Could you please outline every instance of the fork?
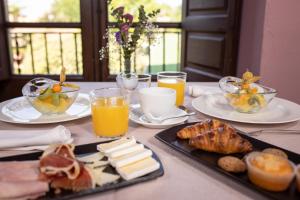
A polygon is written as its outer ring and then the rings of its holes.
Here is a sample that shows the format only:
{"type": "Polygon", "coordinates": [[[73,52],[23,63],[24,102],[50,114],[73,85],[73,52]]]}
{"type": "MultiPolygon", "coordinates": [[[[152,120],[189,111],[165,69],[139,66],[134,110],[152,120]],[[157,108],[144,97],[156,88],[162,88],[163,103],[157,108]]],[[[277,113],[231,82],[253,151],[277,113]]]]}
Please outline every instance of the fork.
{"type": "Polygon", "coordinates": [[[263,133],[273,133],[278,134],[282,133],[293,134],[300,134],[300,130],[296,130],[280,129],[261,129],[263,130],[258,130],[245,133],[247,135],[256,137],[254,136],[258,136],[263,133]]]}

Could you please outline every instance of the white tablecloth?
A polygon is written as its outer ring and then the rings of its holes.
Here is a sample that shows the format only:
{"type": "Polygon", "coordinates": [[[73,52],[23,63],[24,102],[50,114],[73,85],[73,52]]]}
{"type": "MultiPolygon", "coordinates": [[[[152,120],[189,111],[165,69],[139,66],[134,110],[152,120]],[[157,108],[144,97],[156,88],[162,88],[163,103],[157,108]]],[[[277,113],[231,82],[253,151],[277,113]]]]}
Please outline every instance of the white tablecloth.
{"type": "MultiPolygon", "coordinates": [[[[81,199],[99,199],[111,200],[115,199],[126,200],[141,199],[145,200],[162,199],[178,199],[182,200],[193,199],[251,199],[263,199],[259,195],[204,166],[190,159],[170,148],[153,137],[161,130],[157,129],[148,129],[131,122],[128,135],[132,135],[155,151],[160,158],[162,162],[165,172],[164,176],[154,180],[121,189],[84,197],[81,199]]],[[[92,126],[90,117],[85,118],[64,123],[60,123],[70,129],[74,137],[76,145],[90,143],[102,140],[93,136],[92,126]]],[[[272,134],[268,133],[261,135],[257,138],[300,154],[300,135],[278,134],[272,134]]],[[[279,125],[253,125],[238,123],[231,123],[236,127],[243,131],[250,131],[265,128],[296,129],[300,129],[300,121],[297,122],[279,125]]],[[[59,124],[41,125],[19,125],[0,122],[0,129],[23,129],[50,128],[59,124]]],[[[103,83],[97,82],[89,83],[86,82],[82,83],[78,83],[81,87],[81,92],[86,93],[93,89],[112,86],[116,87],[116,83],[103,83]]],[[[18,154],[27,152],[9,151],[0,151],[0,157],[18,154]]],[[[217,83],[202,83],[188,83],[188,85],[211,86],[217,86],[217,83]]],[[[191,105],[191,97],[186,96],[185,102],[187,109],[194,110],[191,105]]],[[[195,121],[206,118],[203,114],[199,113],[188,121],[195,121]]]]}

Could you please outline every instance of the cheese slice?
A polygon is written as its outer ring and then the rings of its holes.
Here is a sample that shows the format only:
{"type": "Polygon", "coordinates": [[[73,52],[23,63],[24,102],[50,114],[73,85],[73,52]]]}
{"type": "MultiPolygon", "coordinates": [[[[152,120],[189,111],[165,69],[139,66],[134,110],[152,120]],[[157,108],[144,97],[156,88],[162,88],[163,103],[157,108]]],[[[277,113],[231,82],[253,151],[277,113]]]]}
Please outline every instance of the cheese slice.
{"type": "Polygon", "coordinates": [[[134,144],[134,145],[127,147],[114,151],[111,152],[106,154],[107,157],[110,158],[114,158],[128,154],[130,154],[131,153],[139,150],[143,150],[144,149],[144,145],[142,144],[134,144]]]}
{"type": "Polygon", "coordinates": [[[107,143],[105,143],[97,145],[97,150],[106,154],[107,154],[113,151],[116,151],[123,148],[128,147],[132,145],[136,144],[136,141],[134,137],[126,138],[128,137],[121,137],[123,138],[107,143]]]}
{"type": "Polygon", "coordinates": [[[122,167],[118,167],[116,168],[117,172],[121,175],[122,178],[126,180],[130,180],[135,178],[140,177],[147,174],[159,169],[160,165],[156,160],[151,157],[144,159],[139,161],[122,167]]]}
{"type": "Polygon", "coordinates": [[[101,160],[104,158],[104,154],[100,152],[96,152],[98,153],[94,153],[86,156],[78,157],[77,156],[77,160],[81,161],[82,162],[87,166],[91,168],[99,167],[109,164],[109,161],[107,160],[101,160]]]}
{"type": "Polygon", "coordinates": [[[101,160],[102,158],[103,160],[104,154],[100,152],[96,152],[98,153],[95,153],[84,156],[77,157],[77,160],[84,162],[88,162],[87,163],[101,160]]]}
{"type": "Polygon", "coordinates": [[[104,167],[100,168],[92,169],[93,175],[93,180],[94,180],[96,185],[100,186],[104,186],[103,185],[117,181],[120,177],[121,176],[109,173],[104,172],[102,171],[106,168],[104,167]]]}
{"type": "Polygon", "coordinates": [[[152,151],[148,149],[144,149],[144,148],[142,149],[128,154],[118,157],[109,159],[110,163],[113,167],[123,167],[123,166],[131,164],[140,160],[142,160],[148,157],[151,157],[152,155],[152,151]]]}

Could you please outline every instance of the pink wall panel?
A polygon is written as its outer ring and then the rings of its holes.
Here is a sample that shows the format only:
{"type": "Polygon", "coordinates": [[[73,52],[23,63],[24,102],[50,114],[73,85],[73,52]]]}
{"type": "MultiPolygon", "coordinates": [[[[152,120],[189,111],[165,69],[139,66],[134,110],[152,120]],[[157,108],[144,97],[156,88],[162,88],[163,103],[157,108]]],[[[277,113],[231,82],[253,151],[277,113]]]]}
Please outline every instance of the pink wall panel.
{"type": "Polygon", "coordinates": [[[263,78],[262,82],[266,85],[268,85],[278,90],[278,95],[296,102],[300,104],[300,11],[300,0],[294,0],[282,1],[280,0],[267,0],[265,16],[262,51],[260,74],[263,78]]]}
{"type": "Polygon", "coordinates": [[[238,67],[238,74],[240,75],[248,68],[256,73],[260,74],[262,77],[261,83],[274,88],[279,92],[278,96],[291,100],[300,104],[300,11],[300,0],[290,0],[286,1],[278,0],[244,0],[241,30],[239,54],[238,67]]]}
{"type": "Polygon", "coordinates": [[[242,18],[240,34],[239,56],[238,61],[238,67],[237,71],[239,77],[241,74],[248,69],[253,72],[257,74],[260,72],[260,65],[261,51],[264,22],[265,6],[265,0],[244,0],[243,4],[242,13],[242,18]]]}

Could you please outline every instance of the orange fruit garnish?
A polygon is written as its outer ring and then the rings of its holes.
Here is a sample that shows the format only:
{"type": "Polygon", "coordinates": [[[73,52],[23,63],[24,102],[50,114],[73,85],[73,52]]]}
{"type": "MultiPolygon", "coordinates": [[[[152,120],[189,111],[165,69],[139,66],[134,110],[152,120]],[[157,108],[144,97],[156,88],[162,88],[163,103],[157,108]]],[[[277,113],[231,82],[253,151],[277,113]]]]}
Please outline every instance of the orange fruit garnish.
{"type": "Polygon", "coordinates": [[[248,84],[243,84],[242,87],[242,89],[249,89],[250,85],[248,84]]]}
{"type": "Polygon", "coordinates": [[[253,93],[257,93],[258,91],[258,89],[257,88],[253,88],[251,92],[253,93]]]}
{"type": "Polygon", "coordinates": [[[54,84],[52,87],[53,92],[58,92],[56,93],[61,92],[62,88],[60,85],[61,84],[54,84]]]}

